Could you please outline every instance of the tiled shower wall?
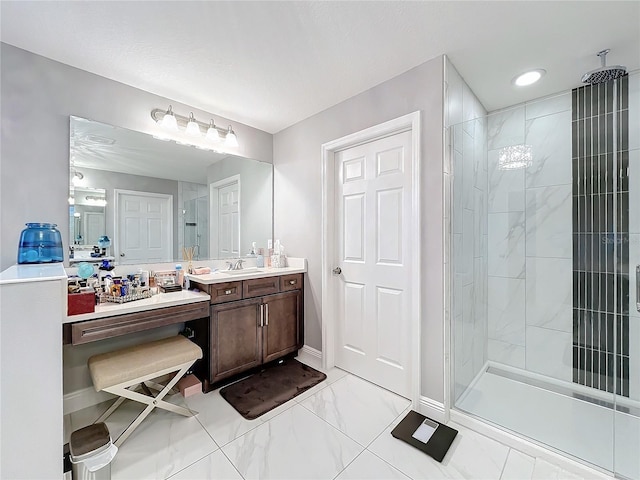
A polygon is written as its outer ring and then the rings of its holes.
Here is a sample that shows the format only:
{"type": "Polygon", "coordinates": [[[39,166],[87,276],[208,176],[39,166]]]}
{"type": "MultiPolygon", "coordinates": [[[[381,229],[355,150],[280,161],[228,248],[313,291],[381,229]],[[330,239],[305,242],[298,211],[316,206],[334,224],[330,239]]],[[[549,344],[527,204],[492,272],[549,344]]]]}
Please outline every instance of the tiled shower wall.
{"type": "Polygon", "coordinates": [[[571,128],[571,97],[568,93],[523,104],[488,116],[488,359],[494,361],[571,382],[572,368],[572,219],[571,128]],[[498,169],[498,155],[502,147],[523,144],[532,146],[532,165],[525,169],[504,170],[498,169]]]}
{"type": "MultiPolygon", "coordinates": [[[[445,122],[448,146],[444,177],[447,236],[444,243],[454,250],[445,254],[451,300],[447,313],[451,325],[454,389],[454,401],[464,391],[487,359],[570,382],[572,378],[573,292],[571,129],[571,92],[548,97],[493,113],[483,121],[483,107],[447,60],[445,82],[447,105],[445,122]],[[532,145],[532,166],[519,170],[498,170],[497,161],[500,148],[518,144],[532,145]],[[485,167],[487,185],[482,184],[485,167]],[[483,157],[483,142],[488,153],[483,157]],[[483,209],[488,220],[483,222],[483,209]]],[[[640,71],[629,75],[629,335],[629,397],[640,401],[640,313],[636,308],[635,266],[640,264],[640,71]]]]}
{"type": "MultiPolygon", "coordinates": [[[[480,371],[487,359],[486,346],[487,342],[487,184],[486,111],[456,70],[448,61],[445,67],[446,124],[448,135],[444,173],[446,223],[445,232],[452,234],[454,258],[452,264],[447,253],[445,270],[449,275],[449,287],[453,292],[452,300],[447,311],[452,320],[450,333],[454,339],[453,365],[454,371],[454,399],[458,398],[480,371]]],[[[450,245],[451,238],[445,238],[445,245],[450,245]]]]}
{"type": "MultiPolygon", "coordinates": [[[[572,230],[571,111],[571,91],[488,115],[488,175],[488,253],[488,359],[571,382],[573,362],[571,349],[573,324],[572,311],[573,295],[571,234],[572,230]],[[496,165],[500,147],[524,143],[532,146],[532,167],[519,170],[499,170],[496,165]]],[[[628,77],[629,89],[629,160],[628,165],[629,189],[629,397],[640,401],[640,313],[636,308],[636,293],[635,266],[640,264],[640,72],[628,77]]]]}
{"type": "Polygon", "coordinates": [[[573,292],[573,382],[629,397],[629,317],[628,313],[629,281],[629,223],[628,78],[624,77],[617,81],[579,87],[572,91],[572,111],[573,213],[573,255],[574,263],[573,292]]]}

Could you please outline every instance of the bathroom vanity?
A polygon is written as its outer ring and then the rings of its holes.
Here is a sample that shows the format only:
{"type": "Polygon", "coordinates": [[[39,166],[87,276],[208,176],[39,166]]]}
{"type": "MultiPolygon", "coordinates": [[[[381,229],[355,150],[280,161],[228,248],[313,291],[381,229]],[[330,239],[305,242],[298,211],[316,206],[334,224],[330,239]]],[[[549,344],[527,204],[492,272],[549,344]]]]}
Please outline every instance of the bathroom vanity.
{"type": "Polygon", "coordinates": [[[210,296],[210,316],[186,323],[195,335],[192,339],[209,355],[196,366],[195,373],[203,382],[203,390],[207,392],[237,376],[298,351],[304,344],[303,294],[305,265],[304,260],[301,266],[245,272],[239,271],[189,277],[191,284],[210,296]]]}
{"type": "Polygon", "coordinates": [[[304,343],[303,293],[306,259],[290,259],[290,268],[248,268],[243,270],[219,271],[205,275],[188,275],[191,290],[171,293],[161,293],[149,298],[121,304],[108,303],[97,305],[95,312],[69,316],[63,320],[63,344],[79,345],[175,324],[182,323],[192,331],[190,338],[203,349],[203,359],[194,365],[194,374],[203,381],[203,391],[207,392],[241,374],[298,351],[304,343]]]}

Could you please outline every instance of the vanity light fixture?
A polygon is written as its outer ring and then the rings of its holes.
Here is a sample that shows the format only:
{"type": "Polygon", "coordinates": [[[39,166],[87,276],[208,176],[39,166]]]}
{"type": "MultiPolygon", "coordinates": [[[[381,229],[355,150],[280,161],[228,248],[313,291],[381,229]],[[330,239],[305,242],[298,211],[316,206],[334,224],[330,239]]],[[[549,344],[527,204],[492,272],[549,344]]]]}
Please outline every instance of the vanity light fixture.
{"type": "Polygon", "coordinates": [[[79,185],[83,183],[84,175],[80,172],[76,170],[73,175],[72,180],[73,185],[79,185]]]}
{"type": "Polygon", "coordinates": [[[89,196],[85,196],[85,200],[86,200],[88,204],[92,205],[101,206],[106,206],[107,202],[105,201],[107,200],[102,197],[87,195],[89,196]]]}
{"type": "Polygon", "coordinates": [[[219,142],[220,140],[220,135],[218,130],[216,126],[213,119],[211,119],[210,122],[209,127],[206,134],[206,138],[211,141],[215,142],[219,142]]]}
{"type": "MultiPolygon", "coordinates": [[[[202,137],[202,132],[206,131],[205,139],[210,142],[215,143],[222,141],[226,147],[239,147],[237,137],[230,124],[227,129],[217,126],[212,119],[208,124],[195,119],[194,115],[191,111],[189,117],[182,116],[173,112],[171,104],[166,111],[158,108],[151,110],[151,118],[164,129],[175,131],[179,131],[183,130],[185,134],[191,137],[202,137]]],[[[175,142],[193,145],[206,150],[206,146],[194,144],[192,140],[187,140],[181,141],[176,139],[175,142]]],[[[159,135],[155,137],[166,141],[167,138],[159,135]]]]}
{"type": "MultiPolygon", "coordinates": [[[[160,122],[162,127],[168,130],[176,131],[178,130],[178,126],[176,118],[172,110],[172,106],[170,104],[168,109],[163,116],[158,122],[160,122]]],[[[153,117],[153,111],[152,114],[153,117]]]]}
{"type": "Polygon", "coordinates": [[[238,143],[237,138],[235,133],[232,129],[231,125],[229,125],[225,140],[225,145],[232,147],[238,147],[238,143]]]}
{"type": "Polygon", "coordinates": [[[191,111],[187,124],[185,132],[187,134],[191,136],[201,136],[201,133],[200,128],[194,117],[193,113],[191,111]]]}

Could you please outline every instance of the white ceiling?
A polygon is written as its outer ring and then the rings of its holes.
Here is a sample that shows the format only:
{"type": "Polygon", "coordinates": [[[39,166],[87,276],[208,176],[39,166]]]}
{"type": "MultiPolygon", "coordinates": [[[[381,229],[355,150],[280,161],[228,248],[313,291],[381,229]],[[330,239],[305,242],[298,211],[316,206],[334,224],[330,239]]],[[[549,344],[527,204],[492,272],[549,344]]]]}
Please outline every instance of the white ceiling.
{"type": "Polygon", "coordinates": [[[274,133],[441,54],[447,54],[488,111],[578,86],[582,73],[600,66],[595,52],[610,47],[609,63],[626,65],[632,71],[640,68],[640,1],[542,1],[536,2],[514,1],[419,1],[339,2],[145,1],[141,2],[73,1],[32,2],[1,0],[1,41],[76,67],[274,133]],[[510,81],[515,75],[531,68],[545,68],[548,73],[540,83],[528,88],[515,88],[510,81]]]}

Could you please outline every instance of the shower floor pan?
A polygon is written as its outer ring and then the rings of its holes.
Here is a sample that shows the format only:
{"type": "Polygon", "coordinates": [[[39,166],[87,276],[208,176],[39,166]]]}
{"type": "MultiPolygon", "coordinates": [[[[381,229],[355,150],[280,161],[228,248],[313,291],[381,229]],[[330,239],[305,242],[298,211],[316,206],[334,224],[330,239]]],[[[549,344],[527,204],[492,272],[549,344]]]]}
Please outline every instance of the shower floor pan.
{"type": "Polygon", "coordinates": [[[640,419],[637,408],[623,408],[624,412],[614,410],[609,402],[586,401],[576,397],[584,394],[567,395],[567,388],[552,386],[556,391],[541,388],[539,380],[524,381],[522,376],[490,367],[481,374],[455,404],[457,408],[522,435],[595,465],[633,480],[640,480],[640,419]]]}

